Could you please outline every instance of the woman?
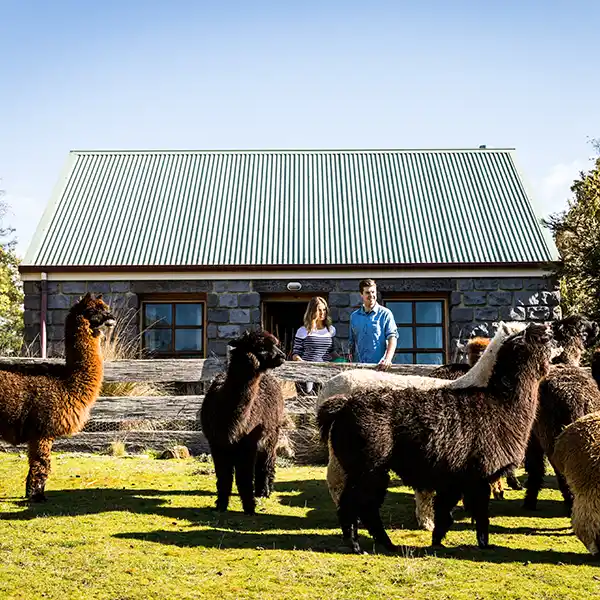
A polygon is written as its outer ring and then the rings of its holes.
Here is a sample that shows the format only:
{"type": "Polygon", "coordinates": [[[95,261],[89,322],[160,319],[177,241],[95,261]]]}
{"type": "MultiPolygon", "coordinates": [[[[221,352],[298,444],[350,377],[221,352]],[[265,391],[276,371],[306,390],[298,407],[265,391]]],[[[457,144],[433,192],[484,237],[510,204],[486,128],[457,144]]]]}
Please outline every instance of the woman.
{"type": "MultiPolygon", "coordinates": [[[[297,330],[292,351],[292,361],[324,362],[332,360],[335,356],[333,349],[333,341],[336,331],[328,312],[328,306],[326,300],[321,297],[314,297],[309,302],[304,315],[304,325],[297,330]]],[[[306,392],[311,394],[314,386],[313,382],[306,382],[306,392]]]]}

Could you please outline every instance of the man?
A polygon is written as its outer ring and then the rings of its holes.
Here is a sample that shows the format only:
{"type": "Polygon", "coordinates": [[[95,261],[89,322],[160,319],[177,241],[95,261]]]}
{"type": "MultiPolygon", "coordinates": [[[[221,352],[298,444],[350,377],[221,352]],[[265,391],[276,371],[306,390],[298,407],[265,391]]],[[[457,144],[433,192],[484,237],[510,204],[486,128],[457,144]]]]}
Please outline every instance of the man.
{"type": "Polygon", "coordinates": [[[391,311],[377,303],[377,291],[376,282],[371,279],[366,279],[359,282],[359,289],[363,303],[361,307],[353,312],[350,317],[349,345],[350,349],[350,359],[355,362],[368,363],[377,363],[380,370],[386,369],[391,365],[397,342],[397,329],[394,317],[391,311]]]}

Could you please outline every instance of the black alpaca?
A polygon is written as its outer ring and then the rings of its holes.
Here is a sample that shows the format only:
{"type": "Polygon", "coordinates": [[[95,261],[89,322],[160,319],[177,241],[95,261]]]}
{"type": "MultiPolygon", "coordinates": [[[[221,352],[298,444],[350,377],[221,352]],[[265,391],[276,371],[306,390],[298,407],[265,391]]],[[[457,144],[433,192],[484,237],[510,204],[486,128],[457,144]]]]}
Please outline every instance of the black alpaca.
{"type": "Polygon", "coordinates": [[[276,338],[267,332],[246,332],[243,336],[229,343],[232,348],[227,373],[219,375],[214,379],[205,397],[201,410],[202,429],[209,443],[214,463],[217,480],[217,495],[216,510],[227,511],[235,471],[236,483],[245,514],[255,514],[255,497],[268,497],[272,490],[275,472],[276,449],[280,431],[284,422],[284,403],[280,384],[276,378],[265,371],[283,365],[285,357],[276,338]]]}
{"type": "Polygon", "coordinates": [[[597,342],[600,331],[598,324],[578,315],[573,315],[552,324],[555,342],[564,349],[554,360],[548,376],[540,383],[538,415],[534,424],[525,459],[525,469],[527,473],[526,492],[524,507],[529,510],[536,510],[539,492],[543,485],[545,473],[545,456],[547,456],[555,472],[559,488],[563,496],[566,510],[570,514],[572,503],[572,496],[565,479],[556,466],[554,460],[554,442],[565,427],[587,414],[600,410],[600,391],[594,379],[579,366],[583,352],[597,342]]]}
{"type": "Polygon", "coordinates": [[[416,489],[435,490],[433,544],[439,546],[453,522],[451,511],[463,495],[466,507],[474,518],[479,547],[489,546],[489,523],[488,508],[491,482],[522,461],[536,412],[539,382],[549,370],[551,336],[546,326],[534,324],[507,339],[501,347],[487,388],[417,390],[413,389],[383,390],[356,393],[349,396],[335,396],[323,404],[317,415],[323,441],[329,441],[330,449],[345,472],[345,480],[338,507],[338,515],[344,538],[354,552],[362,552],[358,543],[358,519],[362,522],[376,541],[391,551],[395,548],[384,528],[379,511],[387,490],[390,469],[394,470],[405,484],[416,489]]]}

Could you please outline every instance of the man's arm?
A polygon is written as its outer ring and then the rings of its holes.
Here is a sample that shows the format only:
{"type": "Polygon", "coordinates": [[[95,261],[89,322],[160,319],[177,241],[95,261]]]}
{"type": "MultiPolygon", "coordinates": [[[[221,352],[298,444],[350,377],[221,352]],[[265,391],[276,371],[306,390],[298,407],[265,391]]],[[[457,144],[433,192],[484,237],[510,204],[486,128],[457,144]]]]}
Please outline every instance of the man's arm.
{"type": "Polygon", "coordinates": [[[392,362],[397,344],[397,337],[394,335],[391,336],[386,339],[386,351],[384,356],[379,363],[380,368],[387,369],[392,363],[392,362]]]}
{"type": "Polygon", "coordinates": [[[392,363],[397,343],[397,328],[394,318],[390,311],[386,317],[385,325],[386,345],[386,351],[383,358],[380,360],[378,368],[387,369],[392,363]]]}

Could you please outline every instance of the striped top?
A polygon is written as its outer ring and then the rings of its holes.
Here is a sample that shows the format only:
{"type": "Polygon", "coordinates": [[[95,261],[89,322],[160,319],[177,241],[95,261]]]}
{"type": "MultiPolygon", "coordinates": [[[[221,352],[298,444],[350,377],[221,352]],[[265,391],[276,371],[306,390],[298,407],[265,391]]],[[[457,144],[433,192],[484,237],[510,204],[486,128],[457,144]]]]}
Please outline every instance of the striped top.
{"type": "Polygon", "coordinates": [[[331,354],[333,350],[333,338],[337,332],[334,326],[329,329],[325,328],[313,330],[309,333],[303,325],[297,331],[295,337],[292,355],[297,355],[305,361],[312,362],[325,362],[331,360],[331,354]]]}

